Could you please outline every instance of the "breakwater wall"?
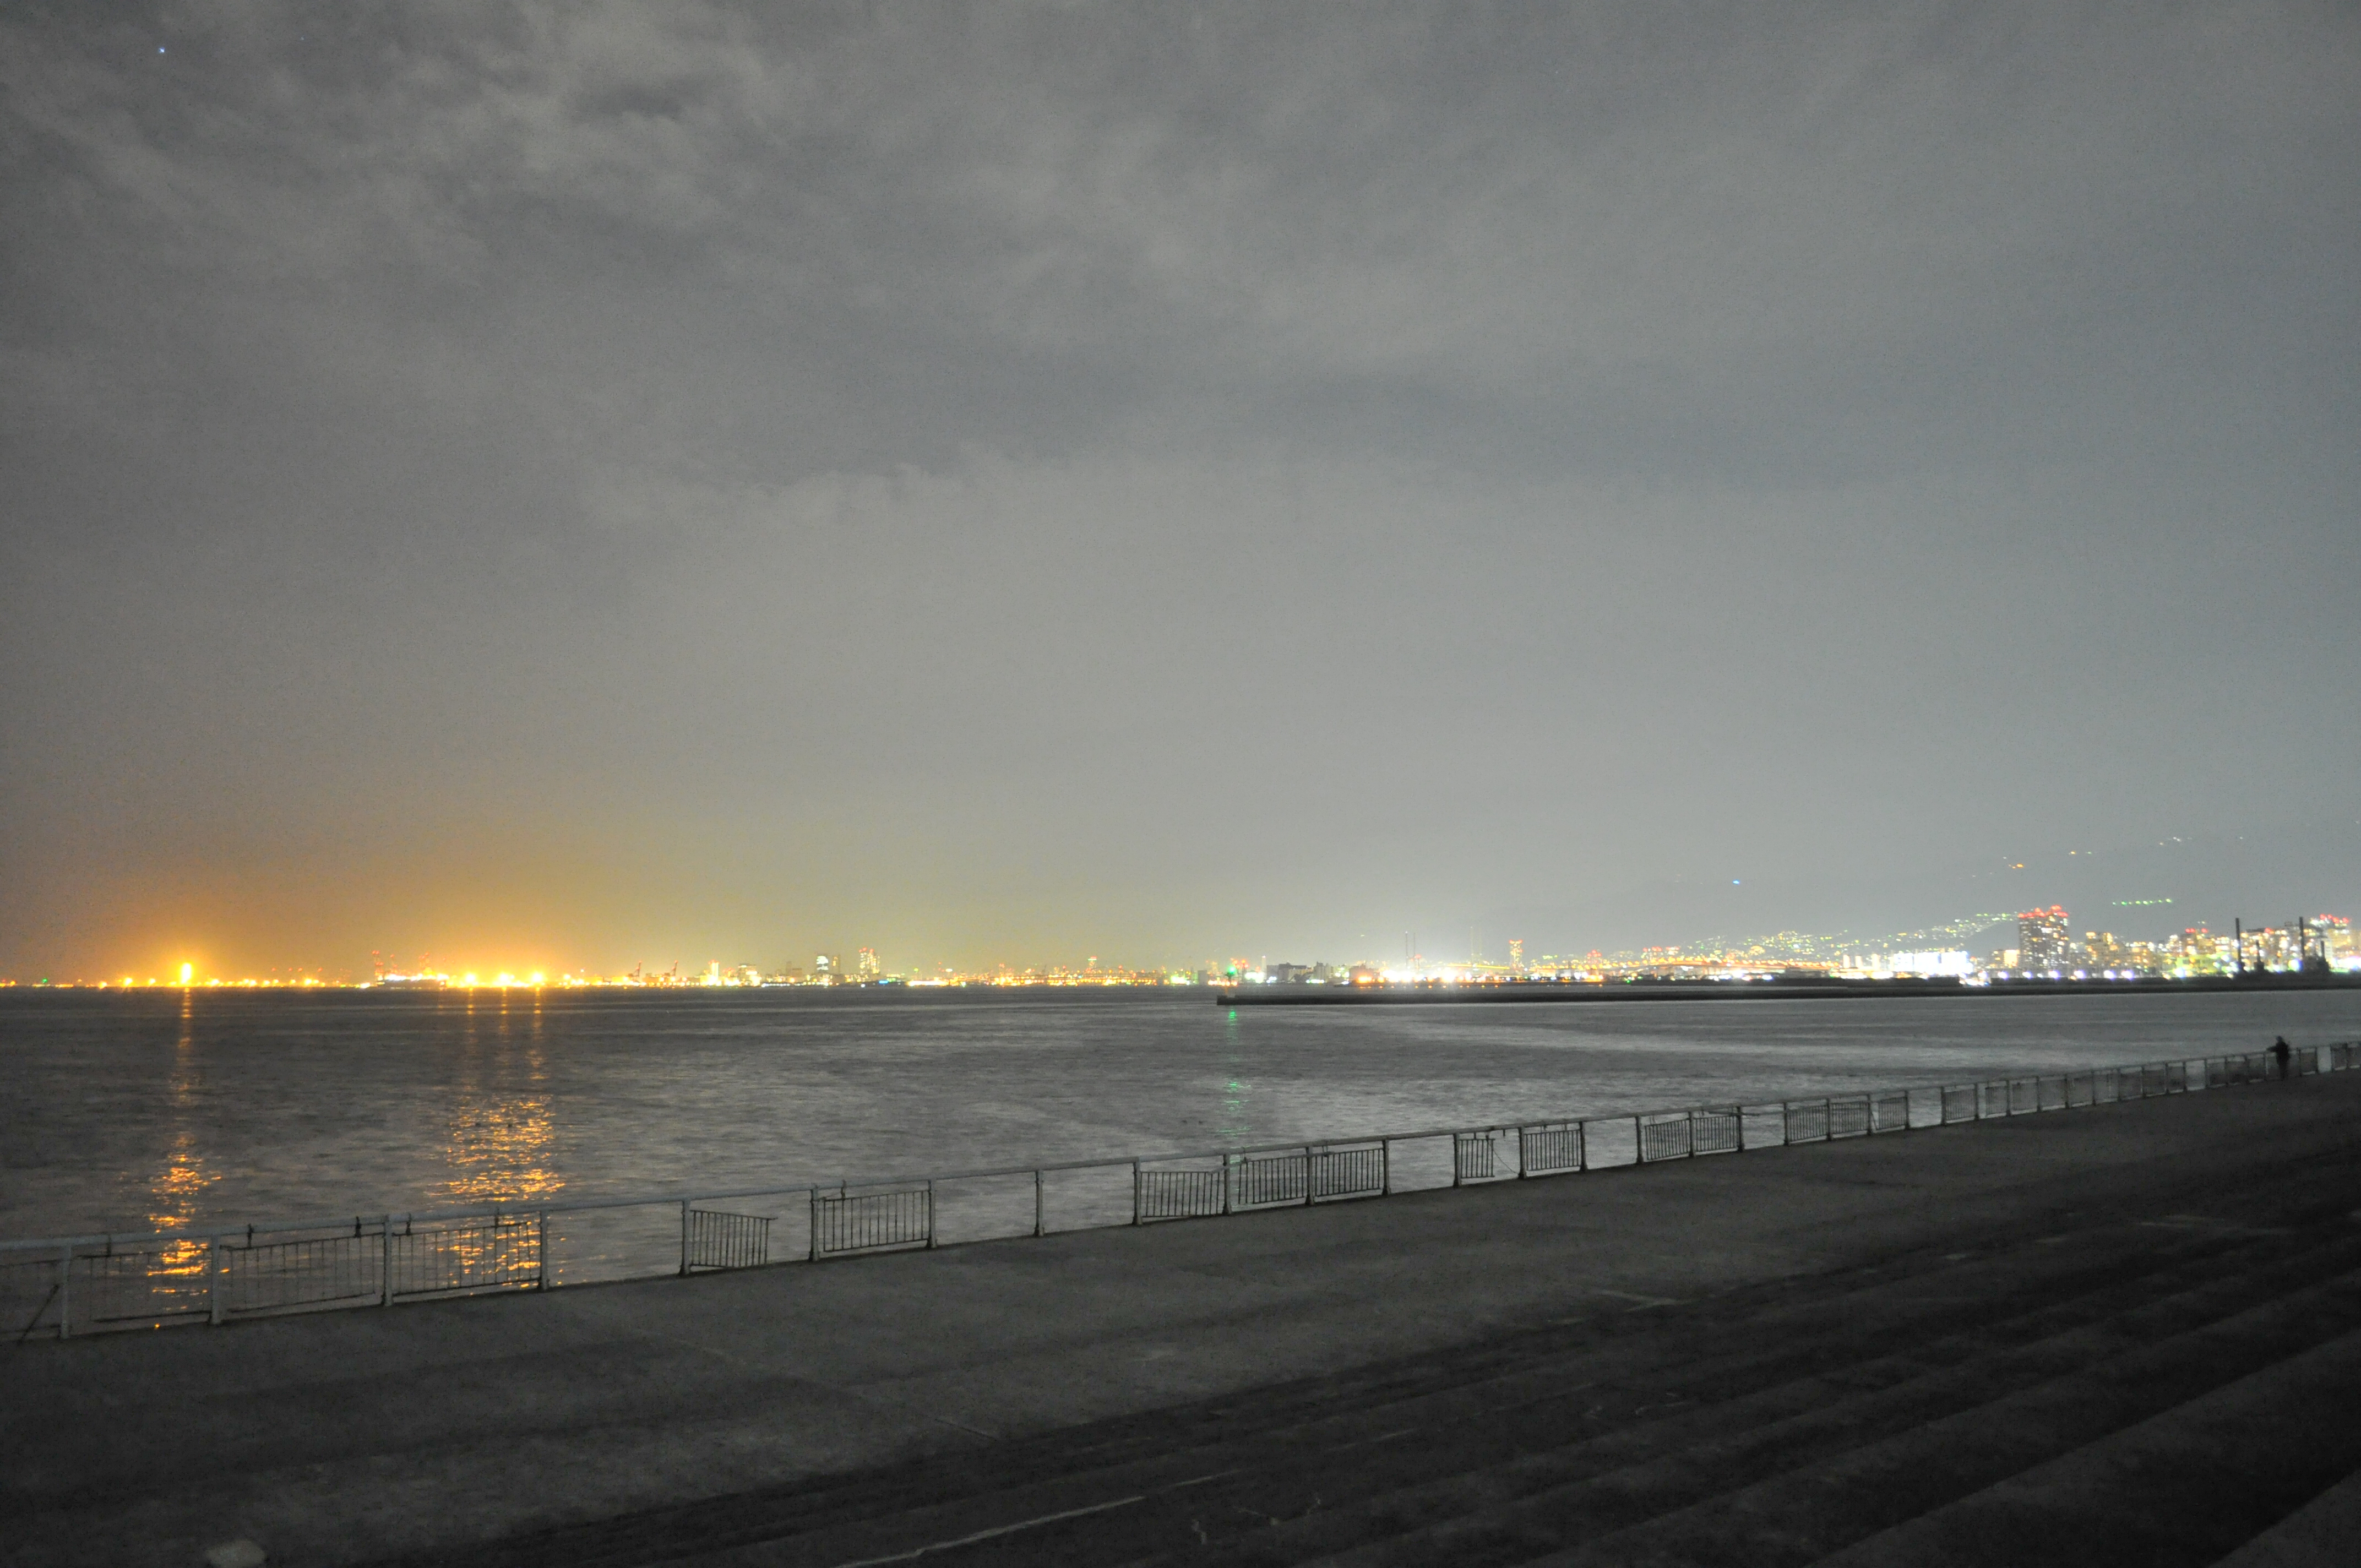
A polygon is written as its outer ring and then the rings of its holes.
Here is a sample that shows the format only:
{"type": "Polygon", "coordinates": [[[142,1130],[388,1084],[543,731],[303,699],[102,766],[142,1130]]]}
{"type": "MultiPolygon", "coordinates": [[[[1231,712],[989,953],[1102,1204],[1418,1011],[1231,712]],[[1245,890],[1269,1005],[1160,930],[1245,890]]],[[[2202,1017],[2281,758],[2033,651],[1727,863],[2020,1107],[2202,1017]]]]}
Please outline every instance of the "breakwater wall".
{"type": "Polygon", "coordinates": [[[2305,972],[2254,971],[2235,976],[2082,978],[2014,977],[1973,983],[1945,978],[1840,979],[1818,976],[1749,980],[1686,979],[1613,981],[1526,980],[1458,985],[1429,981],[1364,985],[1308,982],[1242,985],[1216,991],[1212,1000],[1220,1006],[1320,1006],[1665,1002],[1705,1003],[1858,999],[2169,995],[2361,990],[2361,974],[2339,971],[2305,972]]]}

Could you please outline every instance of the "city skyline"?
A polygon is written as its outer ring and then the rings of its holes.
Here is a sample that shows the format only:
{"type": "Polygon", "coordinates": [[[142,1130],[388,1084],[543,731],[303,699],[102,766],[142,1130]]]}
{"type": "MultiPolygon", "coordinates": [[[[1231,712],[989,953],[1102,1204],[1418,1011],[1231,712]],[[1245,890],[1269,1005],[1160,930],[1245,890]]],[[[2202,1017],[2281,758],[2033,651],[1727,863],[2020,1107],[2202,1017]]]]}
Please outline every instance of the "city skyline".
{"type": "Polygon", "coordinates": [[[2326,967],[2361,970],[2350,917],[2326,911],[2269,922],[2233,918],[2226,932],[2200,920],[2160,939],[2116,934],[2112,916],[2171,907],[2172,899],[2114,901],[2083,927],[2060,905],[2004,914],[1982,913],[1926,927],[1881,933],[1781,931],[1609,949],[1552,951],[1513,936],[1495,959],[1472,929],[1466,956],[1422,951],[1410,930],[1397,957],[1364,953],[1345,961],[1262,955],[1145,963],[1115,958],[1008,962],[968,969],[946,962],[895,965],[873,947],[813,953],[807,961],[634,964],[626,971],[576,965],[548,968],[478,962],[438,963],[432,954],[372,953],[366,970],[272,966],[266,972],[226,976],[193,959],[168,962],[159,972],[0,978],[0,987],[52,985],[106,988],[439,986],[499,989],[579,986],[724,987],[853,984],[1189,984],[1303,980],[1318,984],[1715,973],[1768,974],[1806,968],[1857,976],[2048,974],[2053,978],[2212,974],[2302,968],[2314,956],[2326,967]],[[2014,946],[1978,941],[2004,929],[2015,933],[2014,946]]]}

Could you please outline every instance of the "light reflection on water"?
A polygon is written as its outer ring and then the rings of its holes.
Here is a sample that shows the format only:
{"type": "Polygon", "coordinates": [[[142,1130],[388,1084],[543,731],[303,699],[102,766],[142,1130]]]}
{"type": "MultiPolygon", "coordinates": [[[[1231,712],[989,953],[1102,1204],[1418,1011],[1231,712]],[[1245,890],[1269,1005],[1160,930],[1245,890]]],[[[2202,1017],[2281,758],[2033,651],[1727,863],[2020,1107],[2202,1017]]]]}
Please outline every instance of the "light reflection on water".
{"type": "Polygon", "coordinates": [[[554,1167],[555,1108],[547,1090],[547,1064],[541,1047],[543,995],[500,991],[488,1042],[477,1017],[478,993],[466,993],[463,1067],[448,1121],[444,1154],[451,1174],[428,1201],[445,1199],[450,1204],[511,1203],[555,1196],[567,1185],[554,1167]],[[519,1011],[530,1015],[511,1019],[511,996],[519,1011]]]}
{"type": "Polygon", "coordinates": [[[18,1236],[437,1208],[469,1202],[799,1183],[847,1175],[932,1171],[1729,1101],[2262,1048],[2279,1033],[2301,1043],[2361,1037],[2361,998],[2341,993],[1318,1009],[1218,1008],[1201,993],[966,997],[902,993],[98,993],[18,992],[0,997],[0,1234],[18,1236]]]}
{"type": "Polygon", "coordinates": [[[455,1108],[445,1153],[452,1172],[443,1190],[453,1200],[473,1202],[511,1202],[557,1194],[566,1184],[547,1161],[554,1140],[552,1106],[546,1098],[489,1100],[470,1096],[455,1108]]]}
{"type": "Polygon", "coordinates": [[[1243,1060],[1237,1008],[1224,1008],[1223,1036],[1223,1065],[1224,1079],[1219,1123],[1215,1129],[1217,1143],[1224,1145],[1254,1143],[1255,1130],[1246,1106],[1251,1085],[1242,1080],[1243,1060]]]}
{"type": "MultiPolygon", "coordinates": [[[[183,992],[180,997],[179,1022],[169,1086],[168,1142],[148,1189],[148,1225],[158,1231],[179,1230],[193,1224],[203,1211],[203,1193],[219,1178],[207,1168],[199,1149],[201,1119],[201,1067],[195,1041],[195,1000],[192,992],[183,992]]],[[[203,1275],[210,1260],[203,1244],[192,1239],[166,1244],[150,1273],[186,1277],[203,1275]]]]}

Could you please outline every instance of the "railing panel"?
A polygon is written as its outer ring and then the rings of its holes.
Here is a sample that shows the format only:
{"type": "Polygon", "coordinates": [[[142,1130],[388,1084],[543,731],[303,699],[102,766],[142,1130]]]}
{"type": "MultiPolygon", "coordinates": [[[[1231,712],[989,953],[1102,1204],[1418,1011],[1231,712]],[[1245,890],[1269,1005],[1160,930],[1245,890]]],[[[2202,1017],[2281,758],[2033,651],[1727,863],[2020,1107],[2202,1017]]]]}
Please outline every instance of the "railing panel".
{"type": "Polygon", "coordinates": [[[2062,1075],[2037,1079],[2037,1109],[2044,1112],[2062,1110],[2067,1107],[2067,1080],[2062,1075]]]}
{"type": "Polygon", "coordinates": [[[1305,1202],[1310,1195],[1310,1159],[1307,1152],[1240,1157],[1230,1168],[1234,1209],[1242,1209],[1305,1202]]]}
{"type": "Polygon", "coordinates": [[[1909,1092],[1905,1091],[1879,1092],[1873,1097],[1872,1104],[1872,1128],[1880,1134],[1905,1130],[1911,1125],[1909,1092]]]}
{"type": "Polygon", "coordinates": [[[1150,1168],[1138,1171],[1138,1216],[1144,1222],[1216,1216],[1225,1211],[1226,1173],[1224,1169],[1150,1168]]]}
{"type": "Polygon", "coordinates": [[[533,1216],[500,1216],[414,1224],[401,1222],[391,1237],[392,1293],[395,1297],[430,1295],[528,1287],[543,1282],[540,1229],[533,1216]]]}
{"type": "Polygon", "coordinates": [[[1318,1149],[1311,1154],[1311,1191],[1314,1201],[1379,1196],[1387,1190],[1388,1155],[1383,1144],[1355,1147],[1318,1149]]]}
{"type": "Polygon", "coordinates": [[[1832,1139],[1867,1135],[1871,1130],[1872,1106],[1869,1095],[1831,1098],[1828,1103],[1828,1136],[1832,1139]]]}
{"type": "Polygon", "coordinates": [[[1498,1179],[1502,1174],[1498,1133],[1488,1131],[1481,1133],[1462,1133],[1455,1135],[1454,1159],[1455,1182],[1460,1183],[1498,1179]]]}
{"type": "Polygon", "coordinates": [[[1645,1163],[1688,1157],[1694,1153],[1691,1121],[1687,1113],[1668,1115],[1643,1117],[1639,1123],[1639,1146],[1641,1162],[1645,1163]]]}
{"type": "Polygon", "coordinates": [[[2008,1084],[2006,1080],[1985,1081],[1977,1086],[1979,1106],[1978,1114],[1980,1119],[2005,1116],[2008,1113],[2008,1084]]]}
{"type": "Polygon", "coordinates": [[[1827,1101],[1800,1102],[1789,1102],[1784,1104],[1785,1138],[1788,1144],[1824,1141],[1829,1136],[1829,1108],[1827,1101]]]}
{"type": "Polygon", "coordinates": [[[2011,1115],[2033,1113],[2039,1109],[2037,1080],[2030,1079],[2019,1079],[2010,1080],[2008,1091],[2008,1109],[2011,1115]]]}
{"type": "Polygon", "coordinates": [[[811,1256],[815,1258],[933,1245],[933,1194],[930,1187],[910,1186],[874,1191],[819,1190],[811,1194],[811,1256]]]}
{"type": "Polygon", "coordinates": [[[1737,1107],[1699,1109],[1691,1113],[1692,1145],[1695,1154],[1705,1155],[1737,1152],[1742,1147],[1741,1114],[1737,1107]]]}
{"type": "Polygon", "coordinates": [[[1975,1120],[1977,1113],[1978,1092],[1975,1085],[1952,1085],[1941,1089],[1941,1122],[1947,1124],[1975,1120]]]}
{"type": "Polygon", "coordinates": [[[1519,1130],[1524,1174],[1533,1176],[1581,1170],[1584,1167],[1584,1128],[1580,1122],[1555,1125],[1531,1126],[1519,1130]]]}
{"type": "Polygon", "coordinates": [[[384,1299],[386,1238],[382,1223],[369,1223],[344,1234],[241,1243],[225,1238],[218,1246],[217,1310],[222,1315],[250,1315],[343,1302],[359,1303],[384,1299]]]}
{"type": "Polygon", "coordinates": [[[75,1255],[69,1289],[71,1327],[77,1332],[88,1328],[204,1319],[211,1313],[210,1247],[199,1241],[170,1242],[159,1247],[75,1255]]]}
{"type": "Polygon", "coordinates": [[[761,1266],[771,1263],[770,1242],[771,1216],[700,1209],[692,1209],[687,1266],[691,1269],[728,1269],[761,1266]]]}

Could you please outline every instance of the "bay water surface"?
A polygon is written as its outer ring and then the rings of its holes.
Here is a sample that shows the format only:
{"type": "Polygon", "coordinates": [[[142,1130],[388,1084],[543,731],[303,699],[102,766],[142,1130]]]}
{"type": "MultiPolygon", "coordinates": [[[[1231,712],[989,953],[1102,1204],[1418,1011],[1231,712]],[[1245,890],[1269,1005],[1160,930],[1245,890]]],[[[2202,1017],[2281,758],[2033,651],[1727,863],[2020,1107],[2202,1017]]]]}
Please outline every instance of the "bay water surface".
{"type": "Polygon", "coordinates": [[[18,992],[0,996],[0,1239],[443,1208],[486,1201],[563,1201],[697,1189],[704,1191],[1584,1115],[2184,1058],[2361,1037],[2361,996],[2336,992],[1322,1007],[1221,1007],[1203,991],[924,992],[887,991],[18,992]]]}

